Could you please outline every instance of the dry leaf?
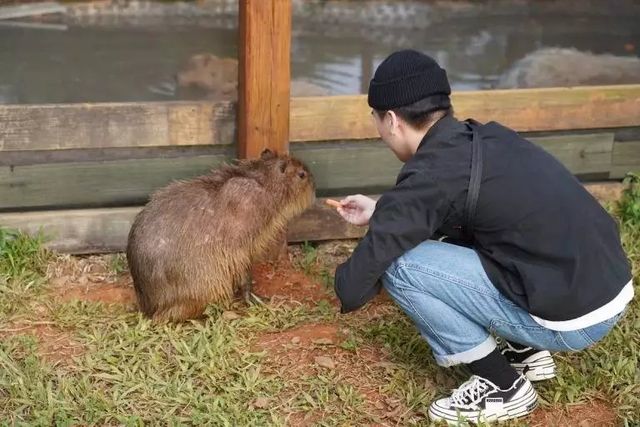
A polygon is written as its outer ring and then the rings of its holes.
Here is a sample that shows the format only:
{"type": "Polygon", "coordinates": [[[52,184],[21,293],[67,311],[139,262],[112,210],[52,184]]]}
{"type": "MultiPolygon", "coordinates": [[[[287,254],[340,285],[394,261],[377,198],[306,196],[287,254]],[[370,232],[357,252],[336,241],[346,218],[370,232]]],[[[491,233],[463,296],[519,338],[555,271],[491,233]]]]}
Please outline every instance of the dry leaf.
{"type": "Polygon", "coordinates": [[[319,356],[315,358],[315,363],[320,366],[323,367],[330,369],[335,369],[335,364],[332,358],[325,356],[319,356]]]}
{"type": "Polygon", "coordinates": [[[222,318],[225,320],[236,320],[241,318],[241,316],[237,313],[233,311],[224,311],[222,315],[222,318]]]}

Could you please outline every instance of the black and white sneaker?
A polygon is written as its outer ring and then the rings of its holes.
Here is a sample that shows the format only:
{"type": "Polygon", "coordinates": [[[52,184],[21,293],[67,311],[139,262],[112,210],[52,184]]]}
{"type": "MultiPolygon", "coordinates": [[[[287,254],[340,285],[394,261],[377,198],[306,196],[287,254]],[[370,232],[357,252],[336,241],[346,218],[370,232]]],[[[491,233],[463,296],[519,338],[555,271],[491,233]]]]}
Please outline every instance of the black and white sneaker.
{"type": "Polygon", "coordinates": [[[540,381],[556,377],[556,365],[549,351],[543,350],[538,350],[530,347],[522,348],[515,348],[507,340],[501,339],[497,339],[498,345],[501,352],[507,359],[511,365],[520,375],[524,375],[531,381],[540,381]]]}
{"type": "Polygon", "coordinates": [[[522,376],[517,379],[509,389],[503,390],[488,380],[475,375],[453,392],[450,397],[440,399],[432,403],[428,412],[430,417],[434,422],[443,421],[450,423],[456,423],[463,420],[476,423],[481,422],[504,421],[513,419],[528,415],[537,407],[537,394],[529,380],[522,376]]]}

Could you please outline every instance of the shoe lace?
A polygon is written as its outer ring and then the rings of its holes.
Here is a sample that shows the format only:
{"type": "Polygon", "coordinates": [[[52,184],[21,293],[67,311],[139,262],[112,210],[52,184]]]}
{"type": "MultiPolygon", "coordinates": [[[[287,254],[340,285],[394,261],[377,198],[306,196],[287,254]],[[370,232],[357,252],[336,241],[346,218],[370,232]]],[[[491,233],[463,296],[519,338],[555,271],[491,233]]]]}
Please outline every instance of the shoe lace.
{"type": "Polygon", "coordinates": [[[517,353],[523,353],[530,350],[531,348],[532,347],[527,347],[521,348],[519,349],[512,346],[506,339],[499,337],[495,337],[496,344],[498,349],[500,352],[504,352],[506,350],[517,353]]]}
{"type": "Polygon", "coordinates": [[[484,392],[490,388],[490,386],[487,382],[476,376],[472,376],[469,380],[461,385],[458,389],[454,390],[450,398],[450,402],[455,406],[465,406],[471,403],[475,403],[480,399],[484,392]]]}

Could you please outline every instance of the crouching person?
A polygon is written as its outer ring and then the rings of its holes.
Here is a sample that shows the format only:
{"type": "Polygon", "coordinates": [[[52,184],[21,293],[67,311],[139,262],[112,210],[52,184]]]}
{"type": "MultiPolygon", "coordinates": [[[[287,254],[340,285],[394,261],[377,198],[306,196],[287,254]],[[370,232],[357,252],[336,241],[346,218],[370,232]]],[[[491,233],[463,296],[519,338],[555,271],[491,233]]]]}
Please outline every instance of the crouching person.
{"type": "Polygon", "coordinates": [[[472,421],[508,420],[529,414],[537,406],[537,394],[531,382],[555,377],[555,365],[550,352],[583,350],[602,339],[619,320],[633,296],[630,267],[620,242],[617,224],[560,162],[510,129],[495,122],[481,124],[472,120],[459,121],[453,116],[447,74],[431,57],[409,50],[394,53],[379,65],[369,87],[368,100],[376,127],[382,139],[404,165],[393,188],[384,193],[378,202],[361,195],[350,196],[340,201],[339,213],[349,222],[370,227],[348,260],[336,269],[335,288],[345,314],[358,309],[384,288],[414,323],[431,348],[438,364],[444,367],[465,363],[473,375],[450,395],[432,403],[428,412],[433,420],[457,421],[460,416],[472,421]]]}

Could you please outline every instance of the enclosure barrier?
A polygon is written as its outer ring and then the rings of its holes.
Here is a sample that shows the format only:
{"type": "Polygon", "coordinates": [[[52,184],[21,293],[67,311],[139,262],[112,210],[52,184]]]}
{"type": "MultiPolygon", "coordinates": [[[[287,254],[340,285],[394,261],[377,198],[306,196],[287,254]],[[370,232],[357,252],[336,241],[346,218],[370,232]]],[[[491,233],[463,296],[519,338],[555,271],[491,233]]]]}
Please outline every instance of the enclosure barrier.
{"type": "MultiPolygon", "coordinates": [[[[0,106],[0,225],[34,232],[41,228],[51,239],[50,246],[61,251],[79,253],[123,250],[132,219],[153,191],[176,179],[185,179],[202,174],[237,156],[238,133],[235,104],[228,102],[154,102],[148,103],[120,103],[0,106]]],[[[515,129],[558,158],[595,193],[605,199],[614,199],[620,190],[619,181],[627,172],[640,169],[640,85],[461,92],[451,95],[456,115],[460,119],[471,117],[483,122],[495,120],[515,129]]],[[[307,163],[315,177],[319,196],[338,196],[354,192],[376,194],[393,185],[401,164],[377,137],[364,95],[290,99],[289,152],[307,163]]],[[[366,229],[348,225],[319,199],[315,206],[290,225],[287,235],[290,241],[319,240],[360,237],[366,229]]]]}

